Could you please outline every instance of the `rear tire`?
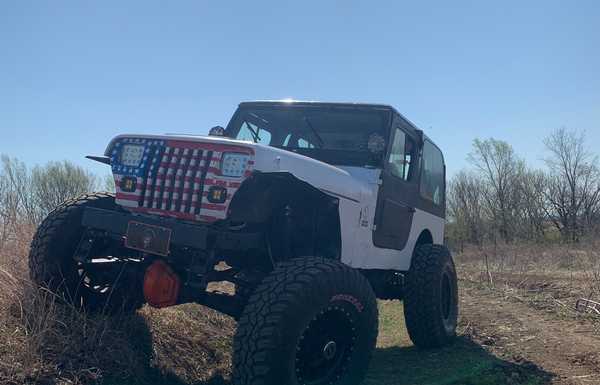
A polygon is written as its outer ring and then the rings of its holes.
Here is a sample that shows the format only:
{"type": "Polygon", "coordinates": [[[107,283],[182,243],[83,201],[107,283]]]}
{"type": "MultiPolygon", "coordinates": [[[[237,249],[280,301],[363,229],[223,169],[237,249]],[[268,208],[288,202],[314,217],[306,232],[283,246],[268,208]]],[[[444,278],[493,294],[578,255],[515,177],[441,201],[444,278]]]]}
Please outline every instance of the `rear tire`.
{"type": "Polygon", "coordinates": [[[308,257],[294,259],[279,264],[254,291],[240,319],[234,341],[233,380],[235,385],[284,384],[288,385],[313,384],[335,384],[352,385],[359,384],[364,377],[376,342],[378,317],[377,303],[373,292],[367,280],[356,270],[335,261],[319,258],[308,257]]]}
{"type": "Polygon", "coordinates": [[[407,277],[404,300],[404,312],[407,330],[411,339],[416,346],[424,348],[434,348],[443,346],[451,343],[456,335],[456,330],[458,314],[458,294],[456,270],[449,250],[441,245],[424,244],[416,248],[407,277]]]}
{"type": "Polygon", "coordinates": [[[29,267],[31,279],[37,284],[45,287],[76,306],[92,311],[104,311],[112,313],[120,311],[134,311],[144,303],[141,281],[130,274],[130,269],[123,268],[121,272],[107,283],[104,291],[94,290],[90,284],[86,283],[85,266],[78,263],[73,257],[84,231],[81,221],[84,209],[90,207],[112,210],[118,210],[113,194],[103,193],[92,193],[83,195],[65,202],[52,211],[42,222],[36,232],[32,241],[29,257],[29,267]]]}

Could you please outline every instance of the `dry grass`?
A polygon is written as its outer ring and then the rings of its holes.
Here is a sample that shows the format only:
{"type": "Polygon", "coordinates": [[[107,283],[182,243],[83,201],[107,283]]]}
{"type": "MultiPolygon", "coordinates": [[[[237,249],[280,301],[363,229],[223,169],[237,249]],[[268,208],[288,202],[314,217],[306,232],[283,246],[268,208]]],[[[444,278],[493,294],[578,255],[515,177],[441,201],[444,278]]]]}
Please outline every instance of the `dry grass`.
{"type": "MultiPolygon", "coordinates": [[[[133,315],[114,316],[85,314],[59,300],[51,293],[35,286],[28,280],[27,257],[32,228],[21,228],[18,236],[0,246],[0,384],[167,384],[226,385],[231,369],[231,345],[235,322],[230,318],[202,306],[189,304],[161,310],[145,307],[133,315]]],[[[505,384],[521,368],[497,359],[467,337],[468,328],[463,325],[464,335],[455,346],[434,352],[424,353],[413,347],[406,334],[401,305],[396,301],[381,301],[380,306],[380,330],[378,346],[365,384],[418,383],[436,385],[463,384],[505,384]],[[503,368],[511,368],[506,374],[503,368]]],[[[536,384],[535,375],[524,374],[519,384],[536,384]]]]}
{"type": "Polygon", "coordinates": [[[500,272],[523,273],[541,273],[561,271],[582,271],[594,267],[594,263],[600,255],[600,242],[592,242],[588,243],[584,242],[579,244],[558,244],[554,243],[546,244],[525,243],[511,244],[488,244],[481,246],[467,246],[463,252],[456,254],[456,260],[460,263],[465,263],[473,265],[479,265],[481,269],[485,269],[487,263],[491,271],[500,272]]]}
{"type": "Polygon", "coordinates": [[[507,295],[528,303],[534,307],[572,318],[586,318],[593,322],[596,330],[600,333],[600,318],[594,315],[577,312],[575,308],[576,301],[580,298],[585,298],[600,301],[600,241],[592,239],[578,244],[529,244],[493,245],[466,248],[464,252],[456,255],[459,274],[463,280],[484,285],[491,289],[503,291],[507,295]]]}
{"type": "Polygon", "coordinates": [[[85,314],[59,300],[54,294],[33,285],[28,279],[27,256],[32,229],[23,227],[19,232],[19,236],[5,242],[0,251],[0,384],[49,384],[136,383],[140,384],[151,383],[219,383],[229,374],[231,338],[235,324],[233,319],[197,305],[185,305],[159,311],[145,307],[136,314],[111,316],[85,314]]]}
{"type": "Polygon", "coordinates": [[[579,281],[583,280],[593,295],[600,295],[600,241],[594,240],[575,245],[549,244],[507,244],[476,246],[467,247],[462,253],[458,253],[455,257],[457,263],[471,273],[477,271],[484,274],[485,278],[493,280],[494,275],[508,274],[519,275],[535,275],[553,277],[558,276],[562,278],[571,277],[579,281]]]}

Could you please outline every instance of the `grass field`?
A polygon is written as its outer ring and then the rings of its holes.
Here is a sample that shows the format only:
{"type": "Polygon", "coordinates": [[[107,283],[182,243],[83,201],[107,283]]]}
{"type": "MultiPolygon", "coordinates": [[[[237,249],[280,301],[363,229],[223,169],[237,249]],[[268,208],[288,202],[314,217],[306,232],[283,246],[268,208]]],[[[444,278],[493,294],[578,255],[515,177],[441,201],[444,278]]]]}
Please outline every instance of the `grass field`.
{"type": "MultiPolygon", "coordinates": [[[[1,337],[0,382],[14,384],[35,383],[40,384],[57,383],[152,384],[187,384],[206,385],[229,384],[232,334],[236,325],[232,319],[197,305],[182,305],[171,309],[157,310],[146,307],[133,317],[121,318],[82,318],[58,309],[46,309],[52,314],[53,320],[46,319],[47,324],[29,335],[14,323],[4,324],[1,337]]],[[[436,351],[421,351],[412,346],[405,330],[401,303],[397,301],[381,301],[380,306],[380,333],[377,347],[365,384],[481,385],[504,384],[542,384],[538,375],[511,363],[500,360],[466,336],[461,335],[453,346],[436,351]]]]}
{"type": "Polygon", "coordinates": [[[501,360],[490,354],[478,344],[461,334],[455,344],[449,347],[437,350],[425,351],[417,349],[412,345],[405,329],[401,303],[397,301],[380,301],[380,333],[376,351],[365,384],[373,385],[378,384],[388,385],[397,384],[446,385],[479,385],[524,384],[541,384],[543,380],[538,373],[532,373],[516,365],[501,360]]]}
{"type": "MultiPolygon", "coordinates": [[[[494,286],[489,283],[487,274],[482,275],[478,265],[459,261],[461,313],[458,338],[452,346],[437,350],[419,350],[412,346],[404,325],[402,305],[399,301],[379,301],[381,331],[365,385],[540,385],[544,384],[563,385],[600,384],[599,322],[575,313],[570,306],[588,288],[575,272],[547,271],[494,272],[494,286]]],[[[233,319],[201,306],[189,304],[161,310],[145,307],[132,316],[109,317],[85,315],[57,303],[50,294],[28,283],[26,264],[27,242],[18,247],[0,252],[0,384],[116,384],[230,385],[232,337],[236,326],[233,319]]]]}

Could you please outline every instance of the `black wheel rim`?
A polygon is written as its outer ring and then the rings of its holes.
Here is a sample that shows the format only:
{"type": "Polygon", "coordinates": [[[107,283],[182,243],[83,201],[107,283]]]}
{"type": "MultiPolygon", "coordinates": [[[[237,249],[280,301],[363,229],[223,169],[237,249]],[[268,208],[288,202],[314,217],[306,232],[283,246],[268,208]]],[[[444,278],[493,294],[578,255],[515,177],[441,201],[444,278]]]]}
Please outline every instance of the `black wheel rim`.
{"type": "Polygon", "coordinates": [[[312,385],[329,384],[341,378],[347,367],[353,352],[356,340],[356,332],[351,313],[340,307],[330,306],[315,317],[309,324],[303,333],[297,347],[295,364],[297,379],[300,384],[312,385]]]}
{"type": "Polygon", "coordinates": [[[457,314],[456,307],[456,299],[454,287],[454,282],[452,278],[452,273],[446,271],[442,276],[441,289],[441,309],[440,309],[442,320],[444,327],[448,333],[453,334],[456,327],[457,314]]]}
{"type": "Polygon", "coordinates": [[[449,320],[452,312],[452,297],[450,284],[450,280],[447,273],[442,276],[442,317],[444,317],[444,320],[449,320]]]}

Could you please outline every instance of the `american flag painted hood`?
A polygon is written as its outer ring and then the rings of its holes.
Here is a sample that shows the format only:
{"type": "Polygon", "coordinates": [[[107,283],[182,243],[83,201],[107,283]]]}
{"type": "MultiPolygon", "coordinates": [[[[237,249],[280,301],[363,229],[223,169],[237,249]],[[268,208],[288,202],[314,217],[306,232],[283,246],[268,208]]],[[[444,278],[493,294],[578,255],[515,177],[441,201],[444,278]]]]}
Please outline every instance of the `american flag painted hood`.
{"type": "Polygon", "coordinates": [[[372,190],[365,182],[354,177],[345,170],[293,152],[252,142],[212,136],[146,135],[120,135],[112,139],[104,154],[110,158],[116,189],[116,200],[118,204],[131,211],[209,222],[226,218],[229,203],[241,185],[254,171],[267,172],[288,172],[328,194],[358,202],[372,194],[372,190]],[[230,163],[243,169],[239,174],[233,175],[223,172],[224,162],[230,163]]]}

